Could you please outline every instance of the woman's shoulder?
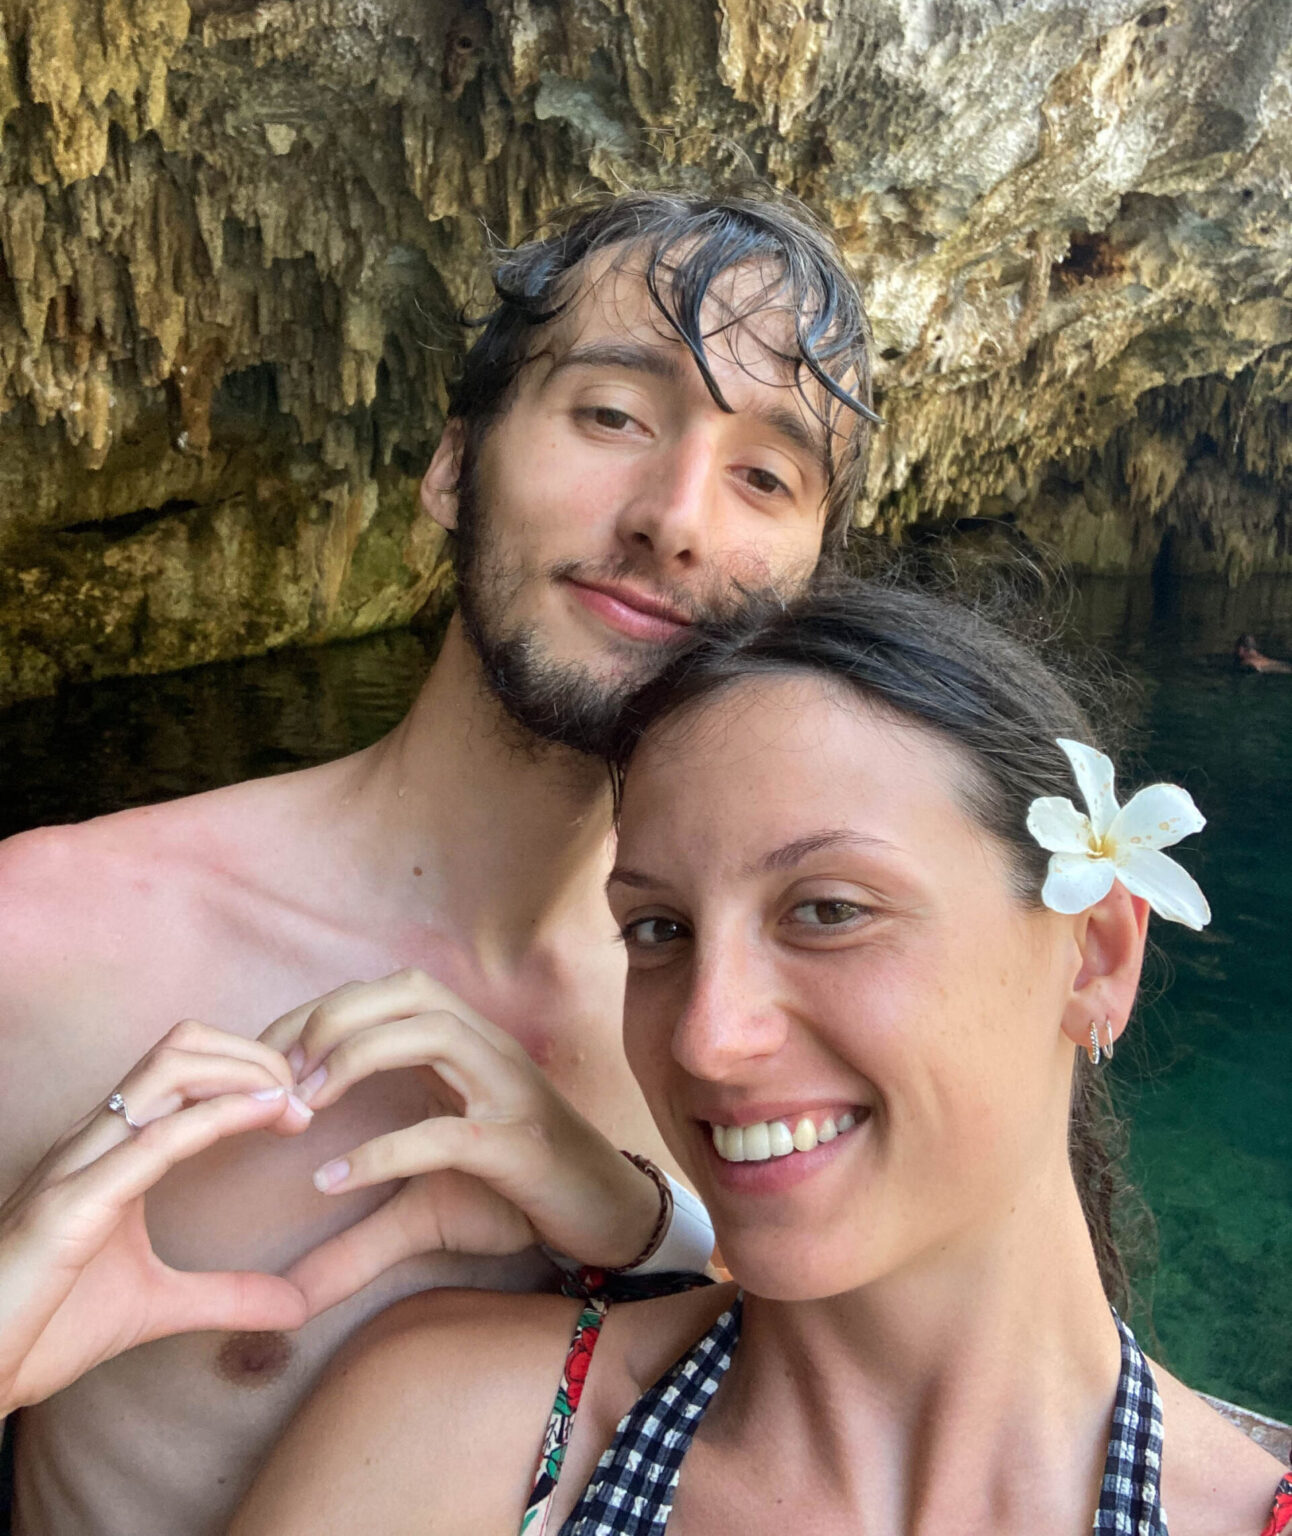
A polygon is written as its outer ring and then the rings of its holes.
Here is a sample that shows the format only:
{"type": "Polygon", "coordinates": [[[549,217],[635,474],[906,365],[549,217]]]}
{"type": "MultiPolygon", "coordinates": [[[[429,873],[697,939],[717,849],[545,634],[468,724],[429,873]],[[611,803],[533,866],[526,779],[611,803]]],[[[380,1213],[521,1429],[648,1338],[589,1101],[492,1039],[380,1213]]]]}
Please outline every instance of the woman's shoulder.
{"type": "Polygon", "coordinates": [[[358,1332],[334,1361],[263,1467],[231,1530],[231,1536],[308,1536],[323,1530],[375,1529],[389,1536],[426,1530],[433,1511],[437,1533],[502,1531],[513,1508],[522,1507],[545,1421],[580,1304],[559,1296],[436,1289],[398,1302],[358,1332]]]}
{"type": "MultiPolygon", "coordinates": [[[[269,1459],[240,1511],[229,1536],[315,1536],[320,1530],[379,1529],[387,1536],[426,1531],[432,1512],[436,1532],[480,1534],[515,1530],[528,1496],[549,1415],[583,1303],[562,1296],[437,1289],[403,1299],[371,1322],[342,1350],[269,1459]]],[[[613,1434],[617,1405],[631,1402],[722,1311],[724,1287],[611,1307],[596,1353],[570,1459],[592,1470],[607,1423],[613,1434]]],[[[580,1466],[570,1466],[571,1481],[579,1480],[580,1466]]]]}
{"type": "Polygon", "coordinates": [[[1190,1389],[1157,1365],[1153,1366],[1163,1404],[1163,1436],[1162,1499],[1173,1529],[1180,1536],[1278,1536],[1285,1531],[1292,1533],[1292,1499],[1285,1500],[1285,1510],[1275,1518],[1272,1514],[1276,1493],[1290,1469],[1219,1414],[1190,1389]]]}

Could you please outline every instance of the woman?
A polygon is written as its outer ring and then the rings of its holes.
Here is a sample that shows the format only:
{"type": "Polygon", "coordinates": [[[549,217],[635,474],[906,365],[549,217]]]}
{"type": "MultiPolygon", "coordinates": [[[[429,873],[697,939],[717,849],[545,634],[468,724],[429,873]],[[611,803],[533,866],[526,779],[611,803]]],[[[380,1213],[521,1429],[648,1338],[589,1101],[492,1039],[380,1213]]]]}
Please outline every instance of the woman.
{"type": "Polygon", "coordinates": [[[1033,655],[958,607],[918,594],[860,586],[740,622],[702,641],[639,696],[624,733],[620,845],[608,893],[629,954],[625,1048],[668,1145],[711,1209],[723,1255],[738,1283],[609,1310],[552,1297],[419,1296],[392,1309],[336,1367],[271,1459],[234,1528],[238,1536],[334,1532],[591,1533],[852,1532],[1132,1533],[1183,1536],[1268,1535],[1292,1525],[1292,1493],[1276,1462],[1144,1359],[1108,1304],[1119,1277],[1106,1226],[1110,1170],[1091,1141],[1092,1074],[1126,1027],[1138,983],[1149,907],[1198,927],[1208,916],[1200,891],[1160,849],[1202,824],[1185,792],[1159,785],[1117,815],[1110,769],[1080,708],[1033,655]]]}

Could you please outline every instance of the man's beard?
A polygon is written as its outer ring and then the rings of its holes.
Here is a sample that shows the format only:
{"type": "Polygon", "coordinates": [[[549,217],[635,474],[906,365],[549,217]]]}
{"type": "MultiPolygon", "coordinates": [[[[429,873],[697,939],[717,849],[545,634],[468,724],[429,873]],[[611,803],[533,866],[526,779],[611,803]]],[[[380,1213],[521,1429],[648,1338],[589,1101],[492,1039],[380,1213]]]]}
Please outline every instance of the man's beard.
{"type": "MultiPolygon", "coordinates": [[[[453,563],[458,577],[458,607],[464,631],[480,661],[486,685],[507,715],[531,737],[593,757],[604,757],[624,702],[661,668],[683,636],[656,644],[607,638],[607,653],[626,657],[620,676],[600,676],[584,662],[563,662],[546,651],[537,625],[509,624],[509,609],[527,582],[560,582],[572,578],[603,583],[642,578],[642,564],[625,559],[600,565],[568,560],[545,570],[505,555],[489,528],[489,514],[481,507],[475,463],[469,454],[458,483],[458,535],[453,563]]],[[[743,602],[749,588],[733,580],[701,602],[685,590],[664,590],[657,579],[647,579],[651,591],[695,623],[730,613],[743,602]]],[[[784,586],[793,589],[808,577],[805,573],[784,586]]]]}
{"type": "MultiPolygon", "coordinates": [[[[622,642],[618,649],[629,658],[619,676],[600,676],[585,663],[558,660],[546,651],[537,626],[508,623],[508,608],[527,582],[559,582],[572,576],[599,581],[616,581],[640,575],[640,566],[626,560],[595,568],[575,560],[541,570],[520,560],[508,560],[489,531],[487,515],[480,506],[472,467],[466,466],[458,488],[458,522],[455,558],[459,607],[465,633],[480,661],[486,684],[508,717],[535,739],[591,756],[604,756],[616,721],[631,693],[659,671],[677,642],[622,642]]],[[[714,609],[701,610],[689,594],[661,591],[655,581],[651,589],[690,618],[701,619],[714,609]]]]}

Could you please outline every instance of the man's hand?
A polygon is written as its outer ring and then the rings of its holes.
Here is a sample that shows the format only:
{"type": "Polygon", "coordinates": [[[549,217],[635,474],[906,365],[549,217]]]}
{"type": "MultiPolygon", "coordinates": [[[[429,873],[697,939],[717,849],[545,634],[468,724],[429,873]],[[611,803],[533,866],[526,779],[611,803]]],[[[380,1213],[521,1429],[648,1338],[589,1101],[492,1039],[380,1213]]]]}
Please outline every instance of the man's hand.
{"type": "Polygon", "coordinates": [[[610,1266],[632,1263],[651,1233],[660,1209],[657,1188],[561,1097],[515,1041],[428,976],[412,969],[373,983],[351,983],[278,1019],[260,1038],[289,1059],[299,1081],[298,1094],[317,1111],[336,1103],[351,1086],[379,1071],[414,1069],[425,1078],[430,1119],[367,1142],[318,1171],[315,1183],[327,1193],[345,1192],[401,1178],[408,1181],[378,1210],[304,1257],[287,1273],[308,1298],[311,1316],[339,1302],[406,1257],[433,1251],[510,1255],[540,1241],[582,1263],[610,1266]]]}
{"type": "Polygon", "coordinates": [[[188,1020],[176,1026],[126,1077],[118,1090],[137,1131],[120,1114],[101,1106],[64,1136],[0,1210],[0,1416],[43,1400],[104,1360],[147,1340],[193,1330],[289,1330],[301,1326],[308,1314],[306,1299],[290,1280],[257,1273],[189,1273],[170,1269],[154,1254],[144,1220],[144,1195],[170,1168],[224,1138],[260,1128],[296,1135],[311,1118],[290,1096],[291,1072],[283,1056],[264,1046],[188,1020]]]}

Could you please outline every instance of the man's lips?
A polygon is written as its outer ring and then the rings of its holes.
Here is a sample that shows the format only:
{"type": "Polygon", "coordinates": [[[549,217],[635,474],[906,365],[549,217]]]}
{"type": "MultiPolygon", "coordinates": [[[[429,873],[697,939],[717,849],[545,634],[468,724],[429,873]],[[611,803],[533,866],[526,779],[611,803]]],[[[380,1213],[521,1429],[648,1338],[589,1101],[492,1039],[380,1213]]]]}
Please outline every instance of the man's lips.
{"type": "Polygon", "coordinates": [[[610,627],[628,638],[654,642],[667,641],[684,632],[691,622],[689,616],[660,598],[626,585],[610,583],[594,583],[567,578],[570,589],[581,605],[610,627]]]}

